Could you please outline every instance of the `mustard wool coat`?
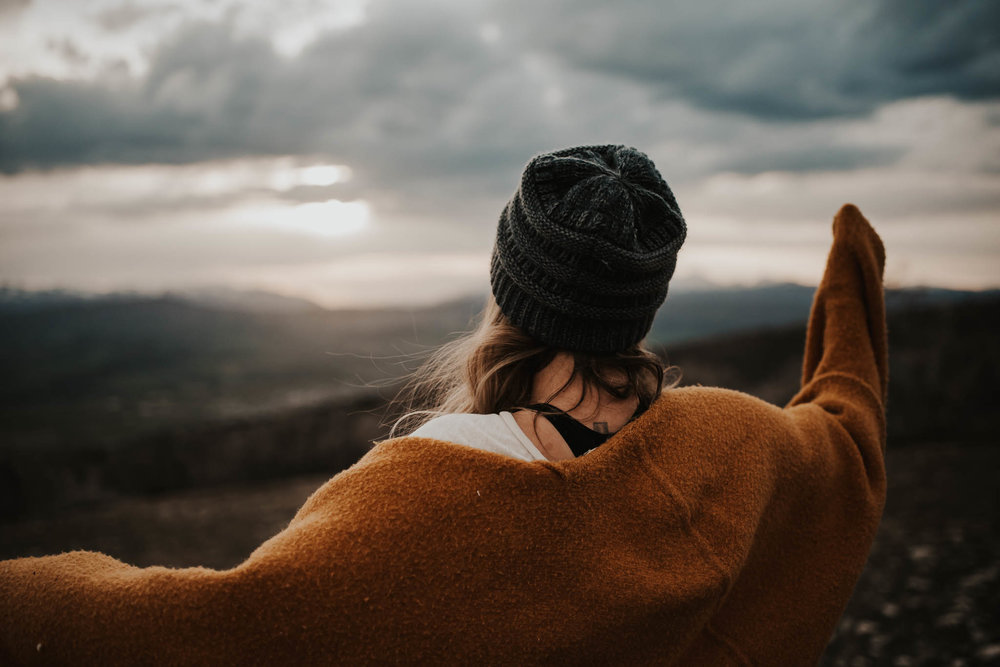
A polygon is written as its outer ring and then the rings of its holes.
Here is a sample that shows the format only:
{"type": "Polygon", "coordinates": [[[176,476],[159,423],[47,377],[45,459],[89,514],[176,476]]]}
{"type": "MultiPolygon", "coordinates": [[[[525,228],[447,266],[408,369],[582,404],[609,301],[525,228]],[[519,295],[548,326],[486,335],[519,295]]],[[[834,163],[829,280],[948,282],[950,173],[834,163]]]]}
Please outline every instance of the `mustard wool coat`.
{"type": "Polygon", "coordinates": [[[99,553],[81,551],[0,562],[0,664],[435,664],[808,665],[817,663],[856,584],[879,524],[886,489],[884,468],[887,347],[882,281],[884,253],[881,241],[856,207],[846,204],[834,218],[832,247],[808,323],[801,389],[784,409],[729,389],[698,387],[667,390],[643,415],[598,449],[576,460],[527,462],[437,440],[405,437],[380,442],[354,466],[332,478],[308,499],[288,526],[231,570],[136,568],[99,553]]]}

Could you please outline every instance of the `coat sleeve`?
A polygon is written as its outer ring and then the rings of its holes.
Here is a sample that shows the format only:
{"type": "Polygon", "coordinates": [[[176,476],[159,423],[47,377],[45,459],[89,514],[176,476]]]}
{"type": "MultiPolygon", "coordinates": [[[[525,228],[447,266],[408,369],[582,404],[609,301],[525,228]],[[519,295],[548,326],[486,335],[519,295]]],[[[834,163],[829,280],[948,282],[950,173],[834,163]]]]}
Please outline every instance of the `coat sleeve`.
{"type": "MultiPolygon", "coordinates": [[[[882,279],[885,261],[885,251],[881,240],[856,206],[846,203],[835,217],[833,227],[834,238],[823,277],[814,298],[807,330],[801,388],[786,407],[786,413],[798,422],[816,422],[815,415],[801,414],[823,410],[826,423],[844,431],[857,448],[873,481],[883,474],[886,437],[885,410],[888,387],[888,344],[882,279]]],[[[822,438],[812,440],[840,445],[836,440],[822,438]]]]}
{"type": "Polygon", "coordinates": [[[243,563],[231,569],[136,567],[101,553],[86,551],[0,561],[0,665],[55,664],[59,665],[328,664],[352,614],[360,614],[361,602],[334,588],[337,568],[338,533],[335,517],[336,484],[351,476],[349,470],[317,490],[285,529],[258,547],[243,563]]]}
{"type": "MultiPolygon", "coordinates": [[[[233,570],[220,571],[203,568],[134,567],[98,552],[75,551],[51,556],[0,561],[0,665],[55,664],[94,665],[157,664],[256,664],[275,657],[265,651],[279,647],[287,649],[288,629],[295,630],[309,619],[304,605],[296,616],[284,590],[266,575],[277,568],[260,557],[233,570]]],[[[283,535],[296,532],[288,528],[283,535]]]]}

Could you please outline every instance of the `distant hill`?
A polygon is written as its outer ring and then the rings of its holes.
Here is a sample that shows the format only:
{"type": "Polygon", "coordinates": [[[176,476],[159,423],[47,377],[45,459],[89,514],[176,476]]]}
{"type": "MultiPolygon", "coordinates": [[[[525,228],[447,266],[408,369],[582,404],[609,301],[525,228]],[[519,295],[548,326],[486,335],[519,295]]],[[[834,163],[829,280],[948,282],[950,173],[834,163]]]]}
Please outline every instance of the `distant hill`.
{"type": "MultiPolygon", "coordinates": [[[[63,291],[29,292],[0,288],[0,439],[0,449],[11,447],[113,446],[167,428],[318,404],[392,382],[420,362],[421,355],[456,333],[467,330],[483,301],[475,297],[421,309],[325,310],[308,301],[260,292],[213,290],[152,296],[130,293],[94,296],[63,291]]],[[[670,350],[680,344],[730,333],[802,324],[807,317],[814,288],[786,284],[747,288],[672,292],[654,323],[649,340],[670,350]]],[[[944,290],[902,290],[888,292],[889,307],[909,309],[988,298],[998,293],[969,293],[944,290]]]]}
{"type": "Polygon", "coordinates": [[[118,295],[102,298],[76,298],[47,293],[36,300],[22,297],[0,301],[0,421],[2,432],[0,448],[14,445],[61,446],[94,441],[106,444],[126,440],[168,426],[284,409],[353,394],[372,384],[398,377],[415,354],[467,327],[473,310],[456,305],[412,312],[389,310],[357,311],[328,311],[318,308],[268,311],[207,304],[173,295],[160,296],[118,295]]]}
{"type": "MultiPolygon", "coordinates": [[[[0,483],[0,517],[177,488],[245,482],[320,471],[337,472],[361,455],[371,439],[385,436],[378,418],[399,374],[419,359],[403,354],[430,347],[467,326],[480,304],[473,300],[416,311],[322,311],[266,313],[209,307],[172,296],[73,300],[0,309],[0,483]]],[[[996,442],[998,406],[994,395],[1000,379],[1000,347],[995,343],[1000,320],[1000,294],[890,294],[890,390],[888,428],[894,446],[910,441],[996,442]]],[[[797,391],[805,331],[802,321],[781,325],[768,323],[750,331],[729,331],[664,346],[660,350],[681,369],[683,383],[723,386],[751,393],[780,406],[797,391]]],[[[721,326],[720,311],[728,310],[743,323],[782,302],[793,303],[800,291],[777,287],[755,308],[750,291],[737,304],[729,294],[681,305],[704,317],[703,331],[721,326]]]]}
{"type": "Polygon", "coordinates": [[[175,292],[168,292],[165,296],[171,296],[205,306],[226,310],[257,313],[313,313],[323,310],[321,306],[306,299],[276,294],[260,290],[245,290],[223,287],[215,287],[175,292]]]}
{"type": "MultiPolygon", "coordinates": [[[[690,341],[731,332],[778,327],[788,324],[803,323],[807,320],[815,288],[789,283],[780,283],[746,288],[718,288],[671,292],[656,317],[649,338],[652,343],[665,344],[690,341]]],[[[929,306],[973,299],[988,299],[1000,295],[1000,290],[974,292],[936,288],[918,287],[888,290],[886,294],[886,303],[888,311],[929,306]]]]}
{"type": "MultiPolygon", "coordinates": [[[[1000,427],[1000,399],[995,387],[1000,386],[1000,345],[996,342],[1000,324],[1000,294],[992,293],[975,298],[922,301],[913,306],[898,305],[889,311],[890,388],[887,410],[887,430],[894,445],[916,442],[979,443],[997,446],[1000,427]]],[[[783,405],[798,391],[806,329],[798,324],[715,336],[661,349],[665,356],[682,370],[682,384],[721,386],[743,391],[778,405],[783,405]]]]}

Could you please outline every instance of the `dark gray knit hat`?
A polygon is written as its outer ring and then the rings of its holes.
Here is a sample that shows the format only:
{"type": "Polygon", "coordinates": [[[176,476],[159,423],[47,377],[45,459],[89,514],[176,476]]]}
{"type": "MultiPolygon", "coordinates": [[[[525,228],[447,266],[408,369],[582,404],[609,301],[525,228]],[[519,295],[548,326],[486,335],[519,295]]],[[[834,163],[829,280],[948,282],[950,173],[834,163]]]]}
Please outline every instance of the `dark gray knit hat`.
{"type": "Polygon", "coordinates": [[[511,322],[541,342],[561,349],[599,353],[621,352],[639,342],[648,333],[656,311],[665,299],[678,252],[686,236],[686,225],[671,190],[649,158],[636,149],[620,145],[574,147],[534,156],[524,168],[519,188],[501,214],[491,264],[491,290],[501,310],[511,322]]]}

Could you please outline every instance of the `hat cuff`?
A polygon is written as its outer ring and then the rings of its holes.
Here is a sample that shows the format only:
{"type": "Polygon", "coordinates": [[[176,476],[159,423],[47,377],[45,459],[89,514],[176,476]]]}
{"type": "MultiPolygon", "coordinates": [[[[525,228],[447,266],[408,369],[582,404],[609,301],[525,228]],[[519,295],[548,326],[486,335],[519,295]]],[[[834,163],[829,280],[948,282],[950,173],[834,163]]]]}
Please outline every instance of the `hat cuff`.
{"type": "Polygon", "coordinates": [[[521,290],[500,264],[494,269],[491,281],[494,297],[500,309],[510,322],[541,343],[560,349],[601,354],[609,354],[625,350],[639,343],[646,336],[656,314],[654,309],[637,319],[598,320],[575,318],[545,306],[521,290]]]}

